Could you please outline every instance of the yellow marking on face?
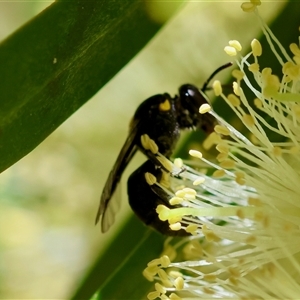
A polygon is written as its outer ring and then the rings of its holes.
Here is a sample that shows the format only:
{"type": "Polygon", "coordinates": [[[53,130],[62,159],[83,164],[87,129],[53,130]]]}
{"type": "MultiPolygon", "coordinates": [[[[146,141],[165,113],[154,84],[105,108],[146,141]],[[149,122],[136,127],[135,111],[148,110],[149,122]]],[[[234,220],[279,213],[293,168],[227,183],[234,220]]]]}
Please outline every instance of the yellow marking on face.
{"type": "Polygon", "coordinates": [[[170,101],[166,99],[164,102],[159,104],[159,110],[162,111],[169,111],[171,107],[170,101]]]}

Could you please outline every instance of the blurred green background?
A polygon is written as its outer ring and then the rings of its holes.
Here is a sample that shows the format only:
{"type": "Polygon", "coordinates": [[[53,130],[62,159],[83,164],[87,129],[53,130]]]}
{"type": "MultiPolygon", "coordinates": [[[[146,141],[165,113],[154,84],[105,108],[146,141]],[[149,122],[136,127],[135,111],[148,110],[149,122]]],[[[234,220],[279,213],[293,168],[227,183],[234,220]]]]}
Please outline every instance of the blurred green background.
{"type": "MultiPolygon", "coordinates": [[[[137,56],[98,93],[33,151],[10,168],[1,174],[0,183],[0,299],[66,299],[77,289],[78,285],[97,257],[102,252],[131,213],[127,203],[126,188],[126,178],[144,159],[141,155],[137,155],[124,174],[120,194],[122,201],[122,209],[118,215],[118,221],[105,236],[100,231],[99,226],[94,227],[94,220],[100,195],[107,176],[125,140],[130,119],[135,109],[140,102],[153,94],[167,92],[174,95],[181,84],[189,82],[200,86],[214,69],[230,60],[223,51],[229,40],[238,39],[246,49],[253,38],[258,36],[259,28],[256,19],[252,14],[246,14],[241,11],[239,2],[215,2],[199,1],[186,4],[170,1],[148,1],[146,8],[156,22],[166,23],[159,32],[137,56]]],[[[50,4],[52,2],[28,1],[0,2],[0,38],[3,39],[50,4]]],[[[260,11],[266,21],[271,22],[285,2],[264,3],[260,11]]],[[[224,71],[217,79],[227,78],[230,72],[224,71]]]]}

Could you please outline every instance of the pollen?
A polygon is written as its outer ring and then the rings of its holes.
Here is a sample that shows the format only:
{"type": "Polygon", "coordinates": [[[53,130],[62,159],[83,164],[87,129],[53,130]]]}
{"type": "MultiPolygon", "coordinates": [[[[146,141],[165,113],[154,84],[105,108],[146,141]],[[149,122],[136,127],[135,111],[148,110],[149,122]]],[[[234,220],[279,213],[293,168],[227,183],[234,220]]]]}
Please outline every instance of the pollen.
{"type": "Polygon", "coordinates": [[[171,107],[170,101],[166,99],[164,102],[159,104],[159,110],[162,111],[168,111],[172,108],[171,107]]]}
{"type": "Polygon", "coordinates": [[[211,110],[211,106],[208,104],[206,103],[201,105],[199,110],[200,114],[204,114],[210,111],[211,110]]]}
{"type": "Polygon", "coordinates": [[[148,172],[147,173],[146,171],[145,176],[146,181],[150,186],[155,184],[157,182],[156,177],[152,174],[148,172]]]}

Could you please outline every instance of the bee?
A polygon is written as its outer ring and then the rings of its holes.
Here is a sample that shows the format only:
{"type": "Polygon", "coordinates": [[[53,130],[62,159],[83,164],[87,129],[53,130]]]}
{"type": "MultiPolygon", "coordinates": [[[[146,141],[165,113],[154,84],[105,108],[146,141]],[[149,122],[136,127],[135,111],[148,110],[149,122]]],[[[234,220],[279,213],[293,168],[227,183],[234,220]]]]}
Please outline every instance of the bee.
{"type": "Polygon", "coordinates": [[[174,151],[179,138],[181,130],[188,129],[202,130],[209,135],[213,131],[217,121],[209,114],[199,115],[199,107],[203,104],[207,103],[207,98],[205,92],[211,79],[220,71],[232,65],[230,62],[217,69],[212,73],[204,84],[201,89],[191,84],[185,84],[180,86],[178,95],[172,97],[167,93],[155,95],[145,100],[139,105],[130,123],[129,134],[124,144],[108,177],[102,193],[95,223],[97,224],[101,217],[101,229],[104,234],[109,229],[114,222],[116,213],[118,208],[115,202],[111,200],[116,188],[120,181],[122,174],[130,161],[138,150],[142,152],[147,158],[147,161],[131,174],[127,183],[127,191],[130,206],[137,216],[147,225],[153,228],[163,234],[171,236],[179,236],[190,235],[184,230],[174,231],[170,229],[168,221],[161,221],[156,211],[156,207],[161,204],[171,207],[169,203],[170,196],[165,191],[154,184],[150,186],[145,177],[146,172],[154,175],[159,183],[165,174],[171,173],[164,165],[158,157],[157,151],[169,159],[174,151]],[[149,140],[145,147],[145,138],[149,140]]]}

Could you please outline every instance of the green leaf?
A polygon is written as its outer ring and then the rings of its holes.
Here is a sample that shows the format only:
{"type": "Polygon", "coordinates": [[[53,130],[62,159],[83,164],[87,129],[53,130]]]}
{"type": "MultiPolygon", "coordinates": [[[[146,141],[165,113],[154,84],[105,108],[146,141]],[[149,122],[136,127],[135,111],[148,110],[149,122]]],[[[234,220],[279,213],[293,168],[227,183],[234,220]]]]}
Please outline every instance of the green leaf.
{"type": "Polygon", "coordinates": [[[158,30],[158,26],[152,23],[146,15],[143,2],[137,0],[125,1],[120,0],[112,1],[80,1],[58,1],[54,3],[32,20],[0,44],[0,171],[4,170],[34,149],[42,141],[91,97],[121,69],[146,43],[154,34],[158,30]]]}
{"type": "Polygon", "coordinates": [[[152,287],[152,283],[148,282],[142,275],[143,270],[149,261],[155,258],[162,251],[162,247],[165,237],[148,228],[144,225],[133,215],[106,250],[104,254],[99,257],[92,267],[87,276],[72,298],[73,300],[80,299],[90,299],[94,293],[99,289],[99,299],[142,299],[142,296],[146,296],[146,292],[152,287]]]}

